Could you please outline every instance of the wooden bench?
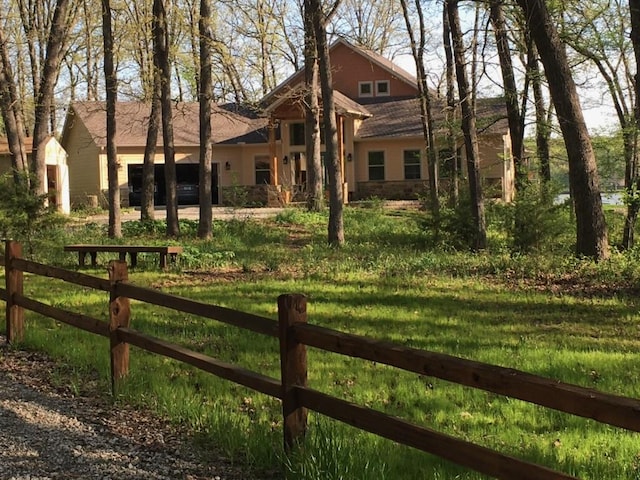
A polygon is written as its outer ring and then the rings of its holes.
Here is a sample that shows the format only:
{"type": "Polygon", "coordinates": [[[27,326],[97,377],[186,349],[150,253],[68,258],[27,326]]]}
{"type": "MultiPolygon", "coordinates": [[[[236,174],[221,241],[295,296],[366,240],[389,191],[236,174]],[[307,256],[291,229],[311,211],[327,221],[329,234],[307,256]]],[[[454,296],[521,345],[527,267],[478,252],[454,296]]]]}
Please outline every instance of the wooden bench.
{"type": "Polygon", "coordinates": [[[130,245],[97,245],[82,244],[78,245],[68,245],[63,247],[65,252],[78,252],[78,259],[80,268],[85,265],[86,254],[90,254],[91,264],[94,268],[97,264],[97,252],[113,252],[118,253],[120,261],[126,261],[126,255],[129,254],[130,258],[130,266],[134,268],[137,264],[137,253],[159,253],[160,257],[159,264],[160,268],[165,269],[167,266],[167,256],[170,256],[172,262],[175,262],[178,254],[183,252],[183,248],[179,246],[152,246],[130,245]]]}

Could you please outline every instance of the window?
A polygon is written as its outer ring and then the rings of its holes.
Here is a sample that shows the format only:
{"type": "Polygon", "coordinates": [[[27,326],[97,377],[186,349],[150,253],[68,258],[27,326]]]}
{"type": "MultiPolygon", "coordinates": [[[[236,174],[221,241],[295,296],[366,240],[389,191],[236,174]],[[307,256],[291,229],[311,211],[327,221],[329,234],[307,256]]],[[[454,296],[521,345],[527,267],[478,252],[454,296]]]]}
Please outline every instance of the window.
{"type": "Polygon", "coordinates": [[[372,151],[368,153],[368,163],[369,179],[370,181],[383,180],[385,179],[384,151],[372,151]]]}
{"type": "Polygon", "coordinates": [[[412,180],[421,178],[421,155],[420,150],[404,150],[404,176],[405,180],[412,180]]]}
{"type": "Polygon", "coordinates": [[[388,80],[382,80],[380,81],[376,81],[376,96],[389,96],[390,94],[390,85],[388,80]]]}
{"type": "Polygon", "coordinates": [[[373,95],[373,82],[369,81],[365,82],[359,82],[359,96],[362,97],[372,97],[373,95]]]}
{"type": "Polygon", "coordinates": [[[257,185],[270,184],[271,178],[271,173],[269,157],[267,156],[257,156],[255,159],[255,184],[257,185]]]}
{"type": "Polygon", "coordinates": [[[292,123],[289,125],[290,141],[291,146],[305,146],[305,125],[301,122],[297,123],[292,123]]]}

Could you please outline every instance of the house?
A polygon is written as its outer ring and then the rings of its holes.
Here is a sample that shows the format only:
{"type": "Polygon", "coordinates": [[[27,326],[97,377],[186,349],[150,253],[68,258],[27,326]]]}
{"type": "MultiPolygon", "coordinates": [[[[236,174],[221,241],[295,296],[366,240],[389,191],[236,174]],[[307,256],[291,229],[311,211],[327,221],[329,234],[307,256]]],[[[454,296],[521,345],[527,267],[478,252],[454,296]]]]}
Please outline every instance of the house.
{"type": "MultiPolygon", "coordinates": [[[[330,48],[337,117],[340,159],[343,165],[345,198],[354,200],[375,197],[390,199],[414,199],[425,191],[428,175],[415,78],[383,57],[339,39],[330,48]]],[[[235,193],[241,188],[250,203],[263,204],[282,198],[280,191],[288,190],[303,198],[306,179],[304,111],[301,99],[304,73],[299,70],[266,96],[259,111],[252,111],[232,105],[215,105],[212,114],[213,154],[212,197],[213,204],[231,204],[235,193]]],[[[68,154],[71,196],[73,203],[83,203],[88,196],[100,196],[102,203],[106,203],[107,177],[106,154],[106,117],[103,102],[76,102],[69,107],[61,140],[68,154]]],[[[509,202],[513,197],[514,171],[503,100],[478,100],[480,165],[483,180],[499,198],[509,202]]],[[[134,102],[122,102],[117,105],[117,143],[122,200],[124,204],[134,205],[139,202],[143,158],[150,105],[134,102]]],[[[197,203],[199,147],[198,103],[175,103],[173,112],[179,204],[197,203]]],[[[435,101],[436,121],[439,125],[437,145],[442,158],[461,158],[464,154],[462,138],[456,139],[456,152],[444,151],[444,106],[435,101]]],[[[156,204],[163,204],[165,199],[162,142],[160,134],[155,159],[156,185],[156,204]]],[[[439,177],[447,177],[447,165],[440,166],[439,177]]]]}
{"type": "MultiPolygon", "coordinates": [[[[70,214],[69,174],[67,160],[67,156],[65,151],[55,137],[51,136],[46,141],[45,147],[46,167],[45,172],[48,198],[49,204],[55,206],[61,213],[70,214]]],[[[8,174],[12,171],[11,154],[7,138],[0,138],[0,175],[8,174]]],[[[27,154],[28,161],[31,161],[33,149],[33,137],[24,137],[24,144],[27,154]]]]}

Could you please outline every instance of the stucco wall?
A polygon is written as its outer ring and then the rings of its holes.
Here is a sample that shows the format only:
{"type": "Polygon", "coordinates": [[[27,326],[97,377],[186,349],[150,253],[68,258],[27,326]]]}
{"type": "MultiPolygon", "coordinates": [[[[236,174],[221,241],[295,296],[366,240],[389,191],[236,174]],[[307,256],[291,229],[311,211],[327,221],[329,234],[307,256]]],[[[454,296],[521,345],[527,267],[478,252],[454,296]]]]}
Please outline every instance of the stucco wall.
{"type": "MultiPolygon", "coordinates": [[[[369,152],[380,151],[384,152],[384,159],[385,181],[400,181],[404,180],[404,150],[424,150],[424,141],[420,139],[395,140],[382,140],[363,142],[357,143],[355,147],[354,168],[354,181],[358,183],[370,181],[369,174],[369,152]]],[[[421,180],[428,178],[427,168],[425,155],[422,153],[421,164],[421,180]]]]}
{"type": "Polygon", "coordinates": [[[7,173],[11,171],[11,160],[9,156],[0,155],[0,175],[6,174],[7,173]]]}
{"type": "Polygon", "coordinates": [[[99,150],[91,138],[88,131],[81,122],[75,122],[72,128],[67,131],[67,137],[65,140],[65,146],[67,154],[67,161],[69,169],[70,196],[72,205],[85,205],[87,202],[87,196],[92,195],[99,196],[101,192],[99,161],[99,150]]]}

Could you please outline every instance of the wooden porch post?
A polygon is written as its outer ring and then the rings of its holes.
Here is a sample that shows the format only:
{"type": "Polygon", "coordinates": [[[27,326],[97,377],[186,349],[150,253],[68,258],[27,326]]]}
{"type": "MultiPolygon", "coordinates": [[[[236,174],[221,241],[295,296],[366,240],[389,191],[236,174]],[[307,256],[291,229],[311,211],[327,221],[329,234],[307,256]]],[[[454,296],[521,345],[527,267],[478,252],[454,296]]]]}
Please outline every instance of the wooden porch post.
{"type": "Polygon", "coordinates": [[[269,139],[268,137],[269,145],[270,167],[271,178],[270,176],[270,183],[275,186],[279,185],[279,180],[277,159],[276,144],[276,123],[272,117],[269,123],[268,129],[269,139]]]}
{"type": "Polygon", "coordinates": [[[267,190],[267,206],[278,206],[280,203],[280,195],[279,178],[277,157],[276,144],[276,123],[274,119],[270,118],[268,129],[268,134],[270,166],[270,186],[267,190]]]}
{"type": "Polygon", "coordinates": [[[343,133],[344,129],[344,117],[336,112],[337,135],[338,141],[338,154],[342,173],[341,186],[343,190],[343,204],[347,204],[348,194],[346,187],[345,158],[344,137],[343,133]]]}
{"type": "Polygon", "coordinates": [[[340,163],[342,175],[342,181],[344,184],[345,178],[345,174],[344,151],[344,140],[343,135],[344,119],[340,114],[336,113],[337,136],[338,142],[338,152],[340,163]]]}

